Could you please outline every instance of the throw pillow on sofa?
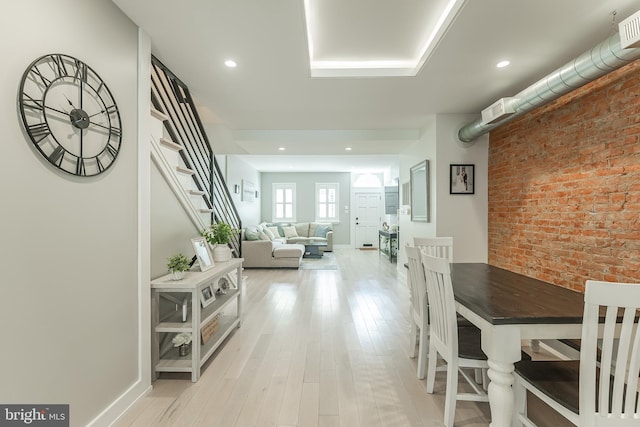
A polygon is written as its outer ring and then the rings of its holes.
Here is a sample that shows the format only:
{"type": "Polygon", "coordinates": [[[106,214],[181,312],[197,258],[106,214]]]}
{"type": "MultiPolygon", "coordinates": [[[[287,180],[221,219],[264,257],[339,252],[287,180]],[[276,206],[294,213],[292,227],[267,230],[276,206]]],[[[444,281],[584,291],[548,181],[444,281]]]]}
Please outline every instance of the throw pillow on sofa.
{"type": "Polygon", "coordinates": [[[267,236],[270,239],[268,240],[272,240],[276,237],[275,236],[271,230],[268,229],[270,228],[265,227],[264,226],[263,231],[267,236]]]}
{"type": "Polygon", "coordinates": [[[282,237],[279,232],[277,226],[270,226],[264,228],[269,231],[273,237],[272,240],[276,238],[282,237]]]}
{"type": "Polygon", "coordinates": [[[273,240],[263,231],[261,231],[257,234],[259,234],[259,240],[264,240],[269,241],[273,240]]]}
{"type": "Polygon", "coordinates": [[[260,234],[261,230],[258,229],[258,226],[249,226],[245,228],[245,239],[248,241],[253,241],[260,240],[259,232],[260,234]]]}
{"type": "Polygon", "coordinates": [[[274,223],[276,224],[272,224],[272,225],[277,227],[278,231],[278,235],[276,235],[277,238],[279,234],[280,237],[286,237],[284,232],[283,227],[287,226],[291,226],[291,224],[287,223],[274,223]]]}
{"type": "Polygon", "coordinates": [[[298,237],[309,237],[309,223],[307,222],[302,222],[304,223],[299,223],[291,224],[295,227],[296,231],[298,237]]]}
{"type": "Polygon", "coordinates": [[[289,238],[298,237],[298,235],[295,227],[293,226],[285,226],[283,227],[284,235],[285,238],[289,238]]]}
{"type": "Polygon", "coordinates": [[[331,229],[331,226],[329,225],[318,225],[316,228],[315,233],[315,237],[321,237],[325,238],[327,234],[331,229]]]}

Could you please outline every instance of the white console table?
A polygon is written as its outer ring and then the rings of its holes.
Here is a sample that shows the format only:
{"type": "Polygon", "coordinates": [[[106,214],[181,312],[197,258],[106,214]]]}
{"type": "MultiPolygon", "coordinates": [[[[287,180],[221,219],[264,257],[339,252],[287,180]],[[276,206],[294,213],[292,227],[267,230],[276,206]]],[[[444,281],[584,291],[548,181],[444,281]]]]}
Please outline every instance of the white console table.
{"type": "Polygon", "coordinates": [[[153,379],[157,377],[157,372],[190,372],[192,382],[196,382],[200,376],[201,367],[236,326],[240,328],[242,320],[242,258],[235,258],[225,262],[217,262],[214,267],[204,272],[198,271],[186,271],[183,280],[174,281],[169,274],[151,281],[152,313],[153,332],[152,337],[152,355],[153,379]],[[187,318],[184,322],[181,308],[164,319],[159,319],[159,299],[162,293],[182,293],[191,298],[190,308],[187,307],[187,318]],[[191,353],[187,356],[179,356],[177,348],[173,347],[166,351],[160,348],[160,335],[164,333],[177,333],[187,332],[192,334],[191,353]],[[230,287],[225,295],[215,295],[215,301],[203,308],[201,304],[200,293],[210,285],[214,293],[218,289],[220,281],[225,279],[236,284],[235,289],[230,287]],[[201,345],[201,328],[218,317],[219,328],[205,345],[201,345]],[[232,302],[236,302],[235,314],[228,314],[226,309],[232,302]],[[232,275],[235,269],[235,281],[232,275]]]}

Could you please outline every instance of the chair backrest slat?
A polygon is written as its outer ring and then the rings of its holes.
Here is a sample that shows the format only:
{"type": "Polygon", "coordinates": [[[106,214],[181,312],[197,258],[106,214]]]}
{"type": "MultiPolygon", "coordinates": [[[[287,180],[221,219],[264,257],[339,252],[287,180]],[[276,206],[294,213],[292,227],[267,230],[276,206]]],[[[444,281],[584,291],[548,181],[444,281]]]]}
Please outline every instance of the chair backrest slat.
{"type": "Polygon", "coordinates": [[[625,398],[625,406],[624,413],[634,413],[638,411],[638,404],[640,404],[637,399],[635,399],[637,393],[640,374],[640,327],[636,327],[632,345],[629,368],[627,376],[627,392],[625,398]]]}
{"type": "Polygon", "coordinates": [[[593,281],[589,280],[586,285],[580,360],[580,425],[585,427],[600,426],[621,426],[632,425],[639,422],[640,418],[638,411],[638,377],[640,373],[640,328],[638,328],[638,310],[640,306],[640,284],[631,284],[593,281]],[[599,331],[602,331],[599,378],[599,387],[596,391],[596,368],[599,331]],[[601,324],[600,307],[606,307],[603,325],[601,324]]]}
{"type": "Polygon", "coordinates": [[[609,411],[610,391],[613,360],[613,345],[615,338],[615,331],[617,316],[617,307],[607,307],[604,326],[604,334],[602,339],[601,364],[600,375],[598,411],[609,411]]]}
{"type": "Polygon", "coordinates": [[[426,286],[424,270],[421,259],[421,255],[419,249],[415,247],[407,246],[405,248],[408,260],[408,279],[411,296],[411,305],[415,315],[421,317],[426,315],[427,299],[426,286]]]}
{"type": "Polygon", "coordinates": [[[434,257],[447,258],[451,264],[453,261],[453,237],[414,237],[414,246],[419,247],[424,252],[434,257]]]}
{"type": "Polygon", "coordinates": [[[449,262],[447,258],[434,257],[421,250],[426,280],[427,293],[429,300],[430,337],[439,353],[447,360],[451,360],[458,355],[457,318],[449,262]]]}
{"type": "Polygon", "coordinates": [[[618,342],[617,355],[615,365],[613,398],[612,411],[615,415],[621,415],[624,411],[623,404],[624,392],[627,379],[626,372],[630,362],[629,355],[631,349],[634,318],[635,316],[635,310],[625,309],[618,342]]]}

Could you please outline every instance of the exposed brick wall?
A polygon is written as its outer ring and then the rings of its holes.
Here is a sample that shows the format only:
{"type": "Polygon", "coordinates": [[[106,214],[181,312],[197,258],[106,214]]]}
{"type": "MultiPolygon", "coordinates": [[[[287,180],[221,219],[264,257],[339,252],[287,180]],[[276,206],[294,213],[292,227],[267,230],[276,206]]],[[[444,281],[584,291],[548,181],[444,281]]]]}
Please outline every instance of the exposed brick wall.
{"type": "Polygon", "coordinates": [[[539,108],[491,132],[489,152],[489,263],[503,268],[583,292],[586,279],[640,283],[640,59],[547,105],[539,108]]]}

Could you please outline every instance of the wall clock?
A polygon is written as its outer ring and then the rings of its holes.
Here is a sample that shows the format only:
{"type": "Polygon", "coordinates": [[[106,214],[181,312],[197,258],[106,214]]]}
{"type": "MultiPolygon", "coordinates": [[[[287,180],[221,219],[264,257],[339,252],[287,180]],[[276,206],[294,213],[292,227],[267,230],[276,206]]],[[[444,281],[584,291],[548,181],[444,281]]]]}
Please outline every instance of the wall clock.
{"type": "Polygon", "coordinates": [[[83,177],[97,175],[107,170],[115,161],[120,150],[122,133],[120,116],[116,102],[106,84],[94,70],[82,61],[64,54],[49,54],[36,59],[26,70],[21,79],[19,97],[19,108],[23,124],[32,143],[47,161],[64,172],[83,177]]]}

